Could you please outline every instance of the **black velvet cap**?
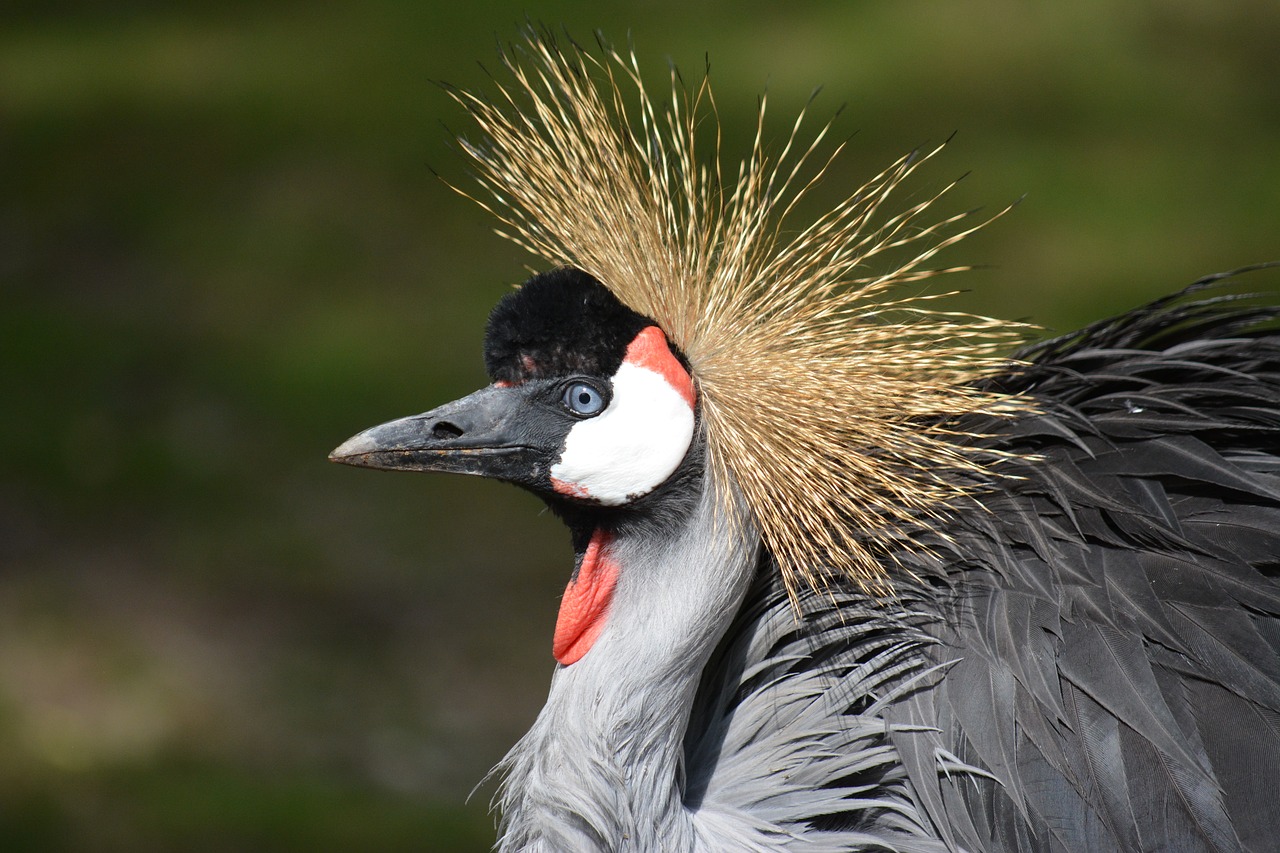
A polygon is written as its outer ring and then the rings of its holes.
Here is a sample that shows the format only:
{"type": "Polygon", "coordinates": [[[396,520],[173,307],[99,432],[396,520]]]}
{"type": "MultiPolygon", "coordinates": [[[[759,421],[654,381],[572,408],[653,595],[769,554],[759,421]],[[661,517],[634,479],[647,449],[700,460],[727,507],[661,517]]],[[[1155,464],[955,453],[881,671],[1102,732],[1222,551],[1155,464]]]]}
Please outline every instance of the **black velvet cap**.
{"type": "Polygon", "coordinates": [[[493,381],[518,383],[531,379],[579,374],[610,378],[620,366],[628,345],[642,329],[655,323],[624,305],[599,280],[576,268],[566,267],[539,274],[502,299],[491,312],[486,331],[484,356],[487,371],[493,381]]]}

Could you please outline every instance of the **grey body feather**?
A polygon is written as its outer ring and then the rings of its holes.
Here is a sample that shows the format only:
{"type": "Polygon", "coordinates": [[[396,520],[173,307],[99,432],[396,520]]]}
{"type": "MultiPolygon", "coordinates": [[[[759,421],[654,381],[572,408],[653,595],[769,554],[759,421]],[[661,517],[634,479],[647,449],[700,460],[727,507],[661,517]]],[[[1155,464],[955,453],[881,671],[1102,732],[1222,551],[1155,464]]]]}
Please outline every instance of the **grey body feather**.
{"type": "Polygon", "coordinates": [[[1280,336],[1264,330],[1276,311],[1185,297],[1168,300],[1025,352],[1027,362],[992,382],[1039,399],[1043,411],[1014,420],[966,424],[999,448],[1037,456],[952,515],[945,529],[921,527],[926,551],[905,548],[892,572],[897,594],[880,600],[846,587],[803,596],[798,619],[757,536],[719,521],[712,488],[695,489],[686,512],[618,536],[625,568],[604,634],[583,660],[556,671],[546,709],[502,765],[503,850],[1267,851],[1280,844],[1280,336]]]}

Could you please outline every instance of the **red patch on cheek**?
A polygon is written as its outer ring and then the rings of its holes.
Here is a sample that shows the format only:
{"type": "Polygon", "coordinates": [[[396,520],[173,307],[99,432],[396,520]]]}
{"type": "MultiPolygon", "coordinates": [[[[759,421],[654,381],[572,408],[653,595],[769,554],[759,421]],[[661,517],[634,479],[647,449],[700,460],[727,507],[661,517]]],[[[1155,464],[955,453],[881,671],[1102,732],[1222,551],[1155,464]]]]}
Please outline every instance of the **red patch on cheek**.
{"type": "Polygon", "coordinates": [[[550,481],[553,488],[556,492],[570,497],[581,498],[587,498],[591,497],[588,490],[585,486],[551,477],[550,481]]]}
{"type": "Polygon", "coordinates": [[[576,576],[568,585],[561,602],[553,639],[553,654],[560,664],[567,666],[578,661],[588,652],[603,630],[606,618],[619,575],[618,565],[606,553],[612,538],[610,534],[598,530],[593,533],[576,576]]]}
{"type": "Polygon", "coordinates": [[[657,373],[663,377],[671,387],[681,395],[693,410],[695,403],[695,392],[691,377],[672,352],[662,331],[656,326],[649,326],[639,332],[627,348],[624,361],[657,373]]]}

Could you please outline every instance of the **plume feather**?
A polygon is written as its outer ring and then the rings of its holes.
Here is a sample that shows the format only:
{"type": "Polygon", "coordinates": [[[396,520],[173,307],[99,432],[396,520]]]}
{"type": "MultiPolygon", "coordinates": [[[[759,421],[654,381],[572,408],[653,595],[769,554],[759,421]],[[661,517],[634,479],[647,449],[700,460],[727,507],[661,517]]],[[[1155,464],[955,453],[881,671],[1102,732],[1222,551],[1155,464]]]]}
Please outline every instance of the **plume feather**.
{"type": "Polygon", "coordinates": [[[991,474],[1000,454],[978,450],[949,424],[967,413],[1005,414],[1027,407],[1027,402],[983,390],[973,382],[1009,364],[1000,355],[1024,331],[1001,321],[929,309],[930,296],[893,294],[900,286],[961,268],[929,268],[935,254],[980,228],[965,213],[922,224],[922,217],[955,183],[895,214],[883,212],[895,189],[943,146],[902,157],[801,231],[783,227],[846,146],[842,142],[819,158],[831,122],[802,143],[802,110],[778,155],[770,156],[764,144],[767,97],[760,98],[753,144],[728,183],[724,182],[718,114],[707,76],[690,90],[672,68],[670,102],[660,110],[646,91],[635,56],[602,44],[598,53],[532,31],[502,57],[512,82],[496,84],[496,98],[451,89],[484,134],[482,142],[461,144],[476,166],[480,191],[461,191],[499,219],[501,234],[552,265],[574,265],[600,280],[631,308],[654,319],[690,362],[699,395],[715,482],[736,484],[793,597],[802,586],[820,587],[834,577],[849,577],[871,592],[887,590],[884,543],[901,543],[904,530],[936,518],[991,474]],[[700,143],[710,137],[712,151],[701,160],[700,143]]]}

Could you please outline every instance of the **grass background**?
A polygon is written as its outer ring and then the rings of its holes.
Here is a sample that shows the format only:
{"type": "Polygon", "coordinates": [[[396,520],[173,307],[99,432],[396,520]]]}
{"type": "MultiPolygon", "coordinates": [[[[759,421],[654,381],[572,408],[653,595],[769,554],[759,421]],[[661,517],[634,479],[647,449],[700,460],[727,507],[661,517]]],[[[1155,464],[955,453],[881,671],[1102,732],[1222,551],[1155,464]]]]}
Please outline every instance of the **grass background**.
{"type": "Polygon", "coordinates": [[[15,2],[0,12],[0,474],[0,849],[37,851],[484,850],[492,839],[487,786],[465,797],[537,713],[550,671],[549,638],[570,555],[562,532],[532,498],[487,482],[367,474],[324,464],[326,452],[357,429],[457,397],[483,382],[478,343],[487,310],[529,260],[491,234],[487,217],[432,176],[466,180],[442,124],[463,129],[466,121],[433,80],[484,89],[497,42],[514,38],[526,14],[586,39],[599,27],[614,41],[633,39],[642,64],[660,85],[669,58],[695,77],[709,57],[731,155],[744,149],[758,94],[768,88],[776,137],[818,84],[817,116],[845,107],[835,126],[853,141],[811,212],[916,146],[956,136],[917,184],[922,193],[966,172],[951,207],[1022,205],[945,258],[990,265],[948,283],[971,289],[958,306],[1063,330],[1182,286],[1202,274],[1280,257],[1280,7],[1266,1],[1172,0],[1156,3],[898,2],[474,2],[15,2]]]}

